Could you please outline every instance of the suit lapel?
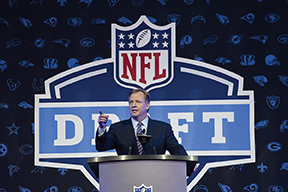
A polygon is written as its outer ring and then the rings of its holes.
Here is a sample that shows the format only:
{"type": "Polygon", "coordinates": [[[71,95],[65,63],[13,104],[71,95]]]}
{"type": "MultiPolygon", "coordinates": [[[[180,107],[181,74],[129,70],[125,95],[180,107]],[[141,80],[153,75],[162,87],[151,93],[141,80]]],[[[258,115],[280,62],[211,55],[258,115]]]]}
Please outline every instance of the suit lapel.
{"type": "Polygon", "coordinates": [[[153,136],[156,129],[154,125],[154,121],[153,120],[149,118],[148,122],[147,135],[149,135],[153,136]]]}
{"type": "Polygon", "coordinates": [[[153,135],[155,138],[155,133],[156,127],[154,126],[154,122],[153,120],[149,118],[148,122],[147,135],[151,135],[150,141],[148,142],[144,148],[144,153],[146,153],[150,150],[148,149],[151,148],[151,144],[154,145],[154,144],[153,140],[154,142],[153,135]]]}
{"type": "Polygon", "coordinates": [[[138,150],[137,145],[135,134],[134,128],[132,124],[131,118],[127,120],[126,120],[124,125],[125,131],[129,139],[131,147],[132,147],[131,154],[139,154],[138,150]]]}
{"type": "Polygon", "coordinates": [[[129,120],[125,121],[124,128],[125,126],[125,130],[128,136],[132,143],[136,138],[135,137],[135,134],[134,129],[132,124],[131,119],[127,119],[129,120]]]}

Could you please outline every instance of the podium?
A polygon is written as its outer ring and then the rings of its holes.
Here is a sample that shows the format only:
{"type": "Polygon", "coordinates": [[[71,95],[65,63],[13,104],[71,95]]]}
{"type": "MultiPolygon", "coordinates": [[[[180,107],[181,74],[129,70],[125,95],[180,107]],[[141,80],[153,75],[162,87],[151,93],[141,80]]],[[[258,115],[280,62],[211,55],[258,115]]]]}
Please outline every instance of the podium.
{"type": "Polygon", "coordinates": [[[199,158],[195,156],[165,155],[122,155],[120,156],[113,156],[89,158],[88,163],[93,171],[99,179],[100,187],[100,192],[111,192],[115,191],[120,192],[140,192],[144,191],[153,192],[162,191],[160,192],[168,191],[187,192],[187,186],[186,175],[190,176],[199,158]]]}

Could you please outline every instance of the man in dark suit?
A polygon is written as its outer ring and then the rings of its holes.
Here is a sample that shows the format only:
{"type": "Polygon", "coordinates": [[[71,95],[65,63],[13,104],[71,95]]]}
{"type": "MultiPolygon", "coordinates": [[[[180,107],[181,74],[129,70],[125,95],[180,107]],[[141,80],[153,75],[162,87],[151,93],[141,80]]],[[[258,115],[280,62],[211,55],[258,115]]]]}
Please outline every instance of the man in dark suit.
{"type": "Polygon", "coordinates": [[[160,121],[154,120],[147,116],[150,105],[150,94],[146,91],[142,89],[136,89],[131,91],[128,98],[129,100],[129,107],[131,118],[129,119],[118,122],[111,125],[108,132],[106,132],[106,124],[108,120],[109,116],[104,114],[100,111],[100,115],[98,119],[99,127],[96,134],[96,149],[99,151],[103,151],[107,150],[116,149],[118,155],[137,154],[165,154],[167,149],[171,155],[187,155],[187,154],[183,146],[179,144],[173,133],[172,128],[170,124],[160,121]],[[139,141],[137,134],[146,134],[151,136],[150,141],[143,147],[139,141]]]}

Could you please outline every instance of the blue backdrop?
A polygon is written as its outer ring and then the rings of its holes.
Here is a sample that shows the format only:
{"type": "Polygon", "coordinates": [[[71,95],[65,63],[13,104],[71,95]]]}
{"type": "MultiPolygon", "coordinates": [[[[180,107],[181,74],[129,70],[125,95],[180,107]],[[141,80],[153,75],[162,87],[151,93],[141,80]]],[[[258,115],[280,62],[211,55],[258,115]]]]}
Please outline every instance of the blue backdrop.
{"type": "MultiPolygon", "coordinates": [[[[34,132],[34,95],[45,94],[49,87],[44,87],[44,81],[59,74],[64,71],[96,61],[95,70],[101,70],[101,60],[111,58],[111,24],[115,23],[122,26],[129,26],[137,22],[141,15],[146,15],[152,23],[161,27],[175,21],[176,26],[175,53],[177,57],[201,61],[237,74],[244,78],[243,90],[253,90],[255,99],[255,121],[256,163],[210,168],[190,191],[225,191],[284,191],[288,189],[285,179],[288,175],[287,145],[288,119],[287,113],[288,81],[287,53],[288,49],[288,2],[284,0],[274,1],[270,0],[220,0],[189,0],[178,1],[174,0],[121,0],[117,1],[69,0],[30,0],[24,1],[6,0],[0,2],[0,119],[1,132],[0,139],[0,191],[98,191],[80,171],[66,168],[51,168],[33,165],[38,160],[34,158],[35,147],[34,132]]],[[[190,74],[177,72],[171,83],[166,87],[151,90],[153,100],[194,100],[215,98],[220,99],[227,97],[227,88],[214,86],[205,93],[201,87],[205,84],[205,80],[191,76],[190,74]]],[[[67,101],[125,101],[129,90],[116,84],[105,83],[92,78],[84,83],[79,82],[80,91],[74,95],[70,94],[74,87],[66,87],[60,94],[67,101]],[[95,86],[96,92],[86,92],[95,86]],[[117,92],[111,95],[111,89],[117,92]]],[[[182,59],[175,62],[175,71],[189,67],[182,59]]],[[[108,72],[104,79],[113,77],[113,65],[109,65],[110,59],[105,66],[108,72]]],[[[231,92],[231,98],[237,99],[236,92],[231,92]]],[[[52,93],[52,101],[57,101],[57,95],[52,93]]],[[[247,148],[247,146],[237,146],[237,140],[234,148],[247,148]]],[[[55,81],[50,88],[59,83],[55,81]]],[[[196,109],[201,112],[207,109],[196,109]]],[[[181,133],[182,139],[186,137],[181,133]]]]}

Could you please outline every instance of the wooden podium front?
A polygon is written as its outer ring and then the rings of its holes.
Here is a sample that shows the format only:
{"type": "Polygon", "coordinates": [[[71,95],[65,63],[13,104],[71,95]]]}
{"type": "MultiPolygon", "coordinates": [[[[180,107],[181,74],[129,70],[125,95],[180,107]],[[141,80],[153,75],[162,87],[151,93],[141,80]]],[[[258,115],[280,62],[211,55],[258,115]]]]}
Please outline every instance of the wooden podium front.
{"type": "Polygon", "coordinates": [[[198,158],[194,156],[164,155],[123,155],[121,156],[113,156],[89,158],[88,163],[96,175],[99,175],[100,191],[103,192],[143,192],[141,191],[158,192],[171,191],[183,192],[187,192],[187,186],[186,175],[190,176],[198,160],[198,158]]]}

